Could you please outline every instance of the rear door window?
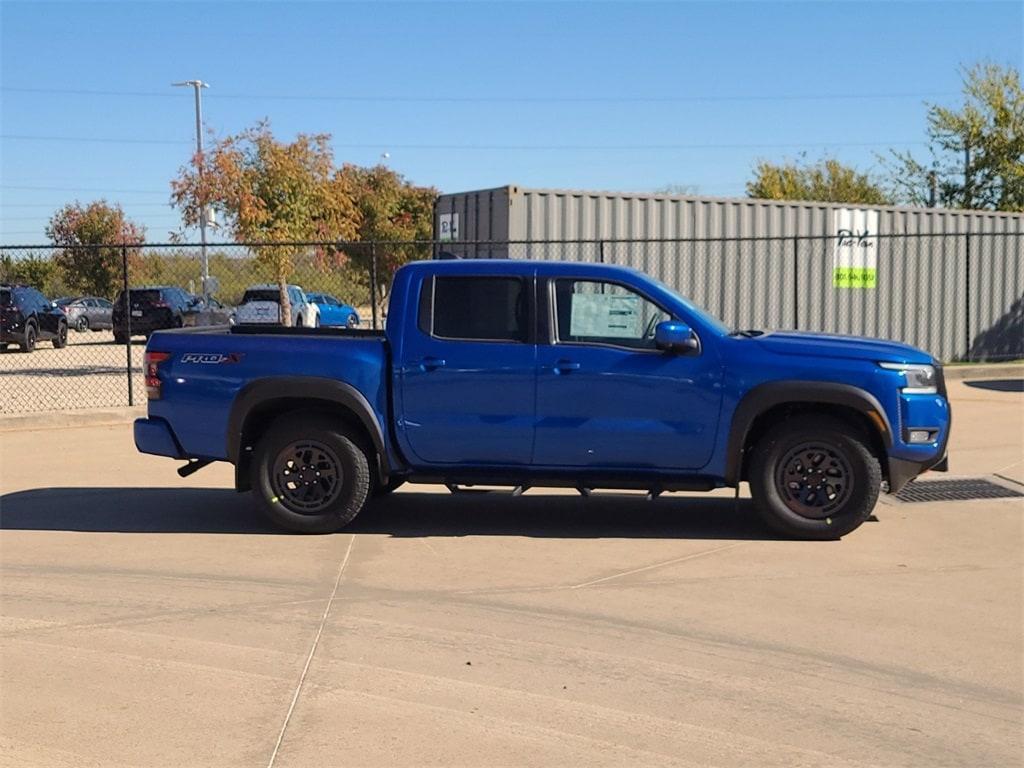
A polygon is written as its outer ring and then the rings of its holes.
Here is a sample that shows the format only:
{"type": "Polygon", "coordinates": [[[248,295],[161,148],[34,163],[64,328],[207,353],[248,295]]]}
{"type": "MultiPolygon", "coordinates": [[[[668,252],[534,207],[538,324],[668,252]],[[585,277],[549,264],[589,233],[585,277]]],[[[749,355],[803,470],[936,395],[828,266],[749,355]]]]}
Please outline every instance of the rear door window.
{"type": "Polygon", "coordinates": [[[242,304],[253,302],[272,302],[277,303],[279,300],[279,291],[271,289],[248,289],[245,293],[242,299],[242,304]]]}
{"type": "Polygon", "coordinates": [[[425,282],[421,293],[420,322],[421,330],[437,338],[474,341],[527,342],[529,335],[527,280],[520,277],[454,277],[439,276],[425,282]]]}

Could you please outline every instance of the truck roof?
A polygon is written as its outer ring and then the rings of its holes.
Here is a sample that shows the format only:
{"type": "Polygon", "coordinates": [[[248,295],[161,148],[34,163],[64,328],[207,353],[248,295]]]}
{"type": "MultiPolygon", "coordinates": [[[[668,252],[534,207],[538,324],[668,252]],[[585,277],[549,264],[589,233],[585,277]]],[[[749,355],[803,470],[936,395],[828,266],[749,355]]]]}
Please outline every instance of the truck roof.
{"type": "Polygon", "coordinates": [[[433,274],[469,275],[488,274],[521,275],[570,275],[584,277],[600,277],[625,271],[636,274],[643,274],[628,266],[568,261],[542,261],[511,259],[441,259],[410,262],[403,269],[429,272],[433,274]]]}

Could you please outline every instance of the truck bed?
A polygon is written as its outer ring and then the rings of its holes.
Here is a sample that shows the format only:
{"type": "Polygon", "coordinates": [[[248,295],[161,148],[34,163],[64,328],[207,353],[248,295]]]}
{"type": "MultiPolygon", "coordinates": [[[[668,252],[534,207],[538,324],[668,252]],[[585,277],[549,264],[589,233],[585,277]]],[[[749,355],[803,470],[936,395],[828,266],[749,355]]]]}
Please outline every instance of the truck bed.
{"type": "Polygon", "coordinates": [[[176,435],[184,452],[192,456],[217,459],[226,458],[226,417],[243,387],[253,382],[275,380],[281,383],[285,396],[293,389],[289,383],[302,379],[314,379],[345,383],[360,392],[384,424],[388,423],[388,379],[390,372],[390,348],[383,332],[359,329],[317,328],[285,328],[278,326],[247,325],[232,327],[224,326],[154,332],[147,346],[147,351],[169,353],[172,357],[161,366],[164,377],[161,398],[149,402],[149,415],[173,420],[176,435]]]}
{"type": "Polygon", "coordinates": [[[327,327],[306,328],[302,327],[291,327],[268,324],[243,324],[230,327],[230,334],[235,335],[268,335],[281,336],[350,337],[366,339],[385,339],[385,332],[381,330],[357,328],[327,327]]]}

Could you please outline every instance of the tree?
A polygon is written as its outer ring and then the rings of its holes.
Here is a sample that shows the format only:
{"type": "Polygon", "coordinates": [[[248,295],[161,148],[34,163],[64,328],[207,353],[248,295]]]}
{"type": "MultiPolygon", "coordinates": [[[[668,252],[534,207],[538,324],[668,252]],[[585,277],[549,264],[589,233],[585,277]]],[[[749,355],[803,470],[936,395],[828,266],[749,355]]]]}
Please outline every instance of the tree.
{"type": "MultiPolygon", "coordinates": [[[[281,322],[289,326],[292,321],[287,292],[288,280],[301,247],[273,243],[334,242],[353,239],[357,234],[359,214],[345,179],[336,173],[328,134],[299,134],[292,143],[281,142],[274,137],[268,123],[264,121],[241,133],[216,142],[208,153],[194,156],[192,165],[183,167],[172,184],[172,203],[182,210],[186,225],[195,225],[206,206],[221,211],[224,224],[237,242],[270,243],[256,248],[256,259],[271,272],[279,287],[281,322]]],[[[334,253],[337,249],[324,247],[322,251],[334,253]]]]}
{"type": "Polygon", "coordinates": [[[929,204],[934,183],[936,203],[946,207],[1011,211],[1024,211],[1024,97],[1019,70],[985,62],[963,72],[963,103],[958,109],[928,104],[927,127],[929,160],[920,161],[909,152],[893,152],[886,162],[892,177],[892,187],[898,198],[911,204],[929,204]]]}
{"type": "MultiPolygon", "coordinates": [[[[432,237],[433,206],[437,196],[437,189],[416,186],[405,180],[403,176],[383,165],[368,168],[347,164],[338,173],[338,181],[352,193],[359,215],[358,236],[361,241],[377,241],[374,246],[378,272],[378,295],[373,300],[380,301],[386,297],[394,272],[402,265],[414,259],[429,256],[429,246],[416,245],[409,241],[425,241],[432,237]]],[[[358,249],[356,259],[368,267],[370,258],[369,248],[358,249]]]]}
{"type": "Polygon", "coordinates": [[[36,253],[25,254],[21,252],[11,253],[0,252],[0,283],[21,283],[34,286],[48,296],[55,296],[64,290],[64,284],[63,277],[52,260],[36,253]]]}
{"type": "Polygon", "coordinates": [[[746,184],[747,194],[753,198],[777,200],[803,200],[877,205],[892,203],[891,199],[869,174],[859,172],[855,168],[844,165],[834,158],[825,158],[815,163],[800,160],[775,164],[765,161],[759,162],[754,170],[754,178],[746,184]]]}
{"type": "Polygon", "coordinates": [[[122,264],[121,245],[136,246],[144,241],[145,229],[128,219],[119,205],[100,200],[84,205],[77,202],[66,205],[52,216],[46,228],[47,237],[60,249],[54,254],[54,261],[63,273],[67,286],[78,292],[111,297],[121,281],[122,264]]]}

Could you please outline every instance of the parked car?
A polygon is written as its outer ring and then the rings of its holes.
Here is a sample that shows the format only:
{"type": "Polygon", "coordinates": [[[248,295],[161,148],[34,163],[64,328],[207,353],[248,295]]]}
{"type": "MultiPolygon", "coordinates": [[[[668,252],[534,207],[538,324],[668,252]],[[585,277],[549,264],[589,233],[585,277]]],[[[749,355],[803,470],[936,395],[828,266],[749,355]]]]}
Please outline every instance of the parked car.
{"type": "Polygon", "coordinates": [[[306,298],[318,306],[321,326],[340,327],[356,327],[361,323],[357,310],[353,307],[342,302],[332,295],[323,293],[309,293],[306,298]]]}
{"type": "Polygon", "coordinates": [[[883,340],[797,332],[733,331],[660,283],[632,269],[596,264],[500,260],[454,260],[409,263],[394,276],[386,331],[235,328],[201,333],[161,332],[151,337],[144,358],[149,417],[135,422],[135,441],[139,451],[187,460],[186,475],[216,460],[234,463],[236,490],[253,490],[258,507],[273,521],[291,530],[311,533],[337,530],[353,520],[371,496],[406,482],[445,483],[454,491],[471,484],[573,487],[586,497],[593,488],[646,489],[652,500],[665,491],[705,491],[749,482],[756,508],[769,526],[791,537],[832,540],[853,531],[870,516],[883,485],[893,494],[927,469],[945,471],[951,417],[941,367],[929,354],[904,344],[883,340]]]}
{"type": "MultiPolygon", "coordinates": [[[[245,292],[236,311],[236,323],[241,324],[281,324],[280,300],[280,290],[277,284],[263,284],[249,287],[245,292]]],[[[290,304],[292,325],[298,327],[316,327],[320,325],[320,312],[318,306],[311,302],[300,286],[288,284],[287,289],[290,304]]]]}
{"type": "Polygon", "coordinates": [[[90,330],[111,330],[113,326],[112,313],[113,305],[110,300],[99,297],[84,296],[80,297],[65,297],[56,299],[55,303],[66,315],[69,327],[79,332],[90,330]]]}
{"type": "Polygon", "coordinates": [[[193,326],[203,326],[230,325],[235,323],[235,308],[222,303],[214,296],[198,297],[198,302],[195,313],[186,317],[186,325],[193,326]]]}
{"type": "Polygon", "coordinates": [[[33,352],[39,340],[50,341],[55,349],[66,347],[68,334],[68,322],[63,311],[36,289],[29,286],[14,284],[2,284],[0,288],[0,347],[6,348],[9,344],[17,344],[23,352],[33,352]]]}
{"type": "Polygon", "coordinates": [[[120,292],[114,302],[112,321],[114,335],[116,343],[123,343],[127,340],[129,327],[132,335],[149,335],[152,331],[197,325],[197,316],[200,312],[202,303],[199,298],[179,287],[163,285],[131,288],[129,292],[129,315],[125,314],[124,291],[120,292]]]}

